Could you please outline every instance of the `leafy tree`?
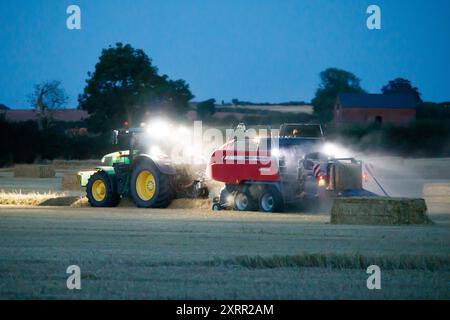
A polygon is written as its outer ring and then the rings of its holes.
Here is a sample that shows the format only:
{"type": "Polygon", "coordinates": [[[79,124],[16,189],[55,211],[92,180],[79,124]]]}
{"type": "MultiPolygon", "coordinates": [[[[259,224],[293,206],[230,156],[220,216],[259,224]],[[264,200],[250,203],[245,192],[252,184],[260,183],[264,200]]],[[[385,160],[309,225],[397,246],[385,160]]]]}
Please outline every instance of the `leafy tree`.
{"type": "Polygon", "coordinates": [[[87,85],[78,100],[80,108],[86,110],[90,114],[89,123],[89,130],[96,132],[107,132],[113,128],[121,127],[126,120],[132,126],[141,122],[151,111],[162,112],[170,115],[184,113],[188,108],[188,103],[193,97],[189,87],[184,80],[170,80],[167,75],[159,75],[157,67],[153,65],[151,60],[141,49],[135,49],[129,44],[125,45],[118,43],[114,46],[103,50],[93,73],[88,73],[87,85]]]}
{"type": "Polygon", "coordinates": [[[215,106],[216,100],[214,99],[208,99],[208,100],[201,102],[197,104],[197,114],[199,118],[203,120],[211,116],[215,113],[215,106]]]}
{"type": "Polygon", "coordinates": [[[335,68],[329,68],[319,74],[321,81],[319,87],[316,92],[315,97],[312,101],[314,109],[314,114],[320,121],[327,122],[333,119],[333,110],[338,93],[363,93],[364,91],[360,86],[360,79],[353,74],[347,71],[335,68]]]}
{"type": "Polygon", "coordinates": [[[450,103],[448,102],[439,103],[427,102],[423,102],[418,104],[417,109],[417,119],[440,120],[450,120],[450,103]]]}
{"type": "Polygon", "coordinates": [[[396,79],[389,81],[388,85],[383,86],[381,90],[383,94],[401,93],[410,94],[414,95],[415,98],[418,103],[422,102],[420,95],[421,95],[417,87],[413,87],[410,81],[406,79],[402,78],[396,78],[396,79]]]}
{"type": "Polygon", "coordinates": [[[52,110],[64,107],[68,100],[65,90],[61,86],[61,81],[53,81],[46,81],[42,83],[35,85],[32,93],[28,97],[29,102],[32,107],[37,110],[38,122],[38,126],[39,130],[42,130],[46,124],[49,125],[52,119],[52,110]]]}

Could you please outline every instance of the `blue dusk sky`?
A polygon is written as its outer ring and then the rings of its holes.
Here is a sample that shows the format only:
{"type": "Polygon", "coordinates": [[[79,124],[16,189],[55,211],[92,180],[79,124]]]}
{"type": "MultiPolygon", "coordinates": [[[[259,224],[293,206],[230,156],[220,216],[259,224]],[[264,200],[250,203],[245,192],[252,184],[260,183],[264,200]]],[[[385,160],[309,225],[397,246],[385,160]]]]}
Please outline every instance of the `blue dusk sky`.
{"type": "Polygon", "coordinates": [[[74,108],[77,104],[77,97],[83,90],[88,71],[93,71],[102,49],[117,42],[128,43],[145,51],[162,73],[173,79],[181,78],[187,81],[197,101],[214,98],[220,102],[236,99],[259,102],[276,102],[312,99],[319,82],[318,74],[330,66],[351,71],[361,79],[363,88],[372,93],[380,92],[380,88],[390,80],[397,77],[405,77],[418,87],[424,100],[440,102],[450,100],[450,0],[370,0],[238,0],[234,1],[192,0],[179,1],[163,0],[71,0],[0,0],[0,102],[12,108],[28,108],[27,96],[32,90],[34,84],[47,80],[60,79],[70,98],[69,105],[74,108]],[[366,9],[371,3],[381,7],[382,30],[369,30],[366,25],[366,9]],[[66,9],[71,3],[81,7],[81,30],[68,30],[66,26],[66,9]]]}

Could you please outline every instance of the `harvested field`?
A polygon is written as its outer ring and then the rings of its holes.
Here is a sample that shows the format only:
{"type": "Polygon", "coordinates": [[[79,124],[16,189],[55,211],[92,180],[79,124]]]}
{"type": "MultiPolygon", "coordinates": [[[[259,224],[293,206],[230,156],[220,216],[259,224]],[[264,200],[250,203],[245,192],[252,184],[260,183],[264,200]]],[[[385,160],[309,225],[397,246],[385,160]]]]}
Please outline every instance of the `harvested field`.
{"type": "Polygon", "coordinates": [[[32,164],[28,165],[29,164],[25,165],[15,165],[13,171],[14,169],[14,177],[18,177],[39,178],[51,178],[55,176],[55,170],[53,166],[49,165],[36,165],[32,164]]]}
{"type": "Polygon", "coordinates": [[[84,191],[85,188],[81,187],[78,177],[76,173],[66,173],[62,176],[61,181],[61,190],[69,190],[84,191]]]}
{"type": "Polygon", "coordinates": [[[83,208],[13,208],[4,207],[0,212],[0,299],[100,299],[104,298],[115,299],[450,299],[448,279],[450,275],[449,245],[450,229],[446,224],[439,223],[429,226],[341,226],[326,224],[330,216],[299,214],[268,214],[253,212],[210,211],[191,209],[83,208]],[[82,290],[74,292],[66,289],[67,265],[78,264],[81,269],[82,290]],[[382,290],[367,290],[366,283],[367,277],[366,268],[369,264],[378,264],[382,271],[382,290]]]}
{"type": "Polygon", "coordinates": [[[424,197],[443,197],[450,198],[450,183],[429,183],[424,185],[423,189],[423,193],[424,197]]]}
{"type": "Polygon", "coordinates": [[[172,201],[172,202],[169,206],[169,208],[174,209],[203,209],[210,210],[212,206],[212,201],[209,199],[176,199],[172,201]]]}
{"type": "MultiPolygon", "coordinates": [[[[68,206],[77,208],[86,207],[90,207],[87,198],[84,196],[70,196],[66,193],[32,193],[8,192],[0,191],[0,205],[32,206],[68,206]]],[[[209,199],[193,199],[181,198],[173,200],[169,207],[172,209],[193,209],[210,210],[213,202],[209,199]]],[[[135,207],[135,205],[131,199],[122,199],[118,206],[119,207],[135,207]]]]}
{"type": "Polygon", "coordinates": [[[72,203],[78,200],[79,197],[72,196],[68,196],[64,193],[32,193],[10,192],[4,192],[3,189],[0,193],[0,205],[30,206],[68,206],[72,203]]]}
{"type": "Polygon", "coordinates": [[[371,265],[382,265],[384,270],[427,270],[432,271],[442,269],[450,269],[450,257],[442,257],[430,255],[419,255],[413,256],[409,255],[387,256],[366,256],[359,254],[345,255],[340,255],[328,253],[309,254],[305,254],[266,257],[262,256],[242,256],[222,261],[211,261],[210,264],[239,265],[247,268],[256,269],[273,268],[296,267],[333,268],[340,269],[366,269],[371,265]]]}

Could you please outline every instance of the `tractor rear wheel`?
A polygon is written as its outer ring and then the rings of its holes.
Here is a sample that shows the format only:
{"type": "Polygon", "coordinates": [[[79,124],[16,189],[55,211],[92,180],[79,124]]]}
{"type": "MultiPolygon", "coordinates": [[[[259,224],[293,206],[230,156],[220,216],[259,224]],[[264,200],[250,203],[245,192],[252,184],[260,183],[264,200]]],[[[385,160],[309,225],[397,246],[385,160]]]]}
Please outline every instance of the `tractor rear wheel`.
{"type": "Polygon", "coordinates": [[[86,194],[89,202],[92,207],[112,207],[117,206],[120,201],[120,195],[116,191],[112,182],[112,181],[107,173],[103,171],[99,171],[94,174],[89,178],[86,189],[86,194]]]}
{"type": "Polygon", "coordinates": [[[132,172],[130,186],[130,192],[133,200],[136,206],[144,208],[163,208],[168,206],[171,202],[174,196],[173,185],[171,182],[171,177],[160,172],[151,162],[143,161],[136,166],[132,172]]]}
{"type": "Polygon", "coordinates": [[[279,212],[283,211],[284,207],[284,203],[283,198],[281,193],[277,188],[272,186],[267,186],[269,187],[264,188],[261,193],[259,199],[259,205],[260,211],[267,212],[279,212]]]}

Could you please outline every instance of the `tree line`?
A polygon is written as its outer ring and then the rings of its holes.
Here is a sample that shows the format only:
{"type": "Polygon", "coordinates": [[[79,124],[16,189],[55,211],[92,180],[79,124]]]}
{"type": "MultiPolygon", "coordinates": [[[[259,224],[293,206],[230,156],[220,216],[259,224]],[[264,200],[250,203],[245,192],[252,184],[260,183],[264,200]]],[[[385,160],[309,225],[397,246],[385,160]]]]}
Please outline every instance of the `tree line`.
{"type": "MultiPolygon", "coordinates": [[[[78,98],[78,108],[89,112],[88,122],[72,125],[88,126],[90,135],[78,137],[71,137],[64,134],[67,124],[52,121],[52,113],[54,109],[62,107],[67,103],[68,98],[59,81],[49,81],[36,85],[28,98],[31,106],[37,110],[38,122],[8,123],[4,118],[0,118],[0,129],[4,136],[15,136],[15,143],[3,139],[0,147],[5,151],[0,159],[0,165],[11,162],[30,162],[37,158],[49,159],[58,158],[79,158],[98,157],[108,149],[110,130],[125,126],[136,126],[152,112],[180,118],[189,110],[189,103],[194,97],[186,81],[181,79],[173,80],[168,75],[162,74],[143,50],[134,48],[128,44],[118,43],[103,50],[92,72],[88,72],[85,88],[78,98]]],[[[443,154],[450,155],[450,148],[441,149],[442,145],[450,146],[450,134],[446,128],[450,127],[450,103],[439,104],[430,102],[423,102],[418,88],[413,86],[409,80],[402,78],[397,78],[390,81],[380,89],[383,94],[400,93],[409,93],[415,97],[418,105],[417,112],[417,121],[408,127],[396,128],[385,126],[378,128],[356,126],[337,131],[328,127],[329,134],[349,140],[371,134],[377,130],[382,130],[383,140],[379,144],[398,152],[413,153],[417,149],[420,154],[425,150],[434,154],[443,154]],[[407,142],[402,144],[403,148],[395,148],[388,143],[396,140],[407,142]],[[424,135],[429,138],[419,147],[415,142],[423,140],[424,135]]],[[[312,115],[299,114],[295,117],[274,111],[267,111],[245,115],[244,120],[250,124],[276,124],[295,121],[300,122],[318,121],[325,124],[332,120],[335,100],[338,93],[364,93],[360,79],[351,72],[335,68],[329,68],[319,73],[320,83],[311,102],[314,111],[312,115]]],[[[196,104],[198,118],[212,124],[232,125],[241,120],[231,115],[220,119],[213,116],[216,111],[216,99],[209,99],[196,104]]],[[[252,105],[257,103],[232,99],[232,105],[252,105]]],[[[292,105],[298,102],[287,102],[282,105],[292,105]]],[[[258,103],[258,105],[272,105],[269,103],[258,103]]]]}
{"type": "MultiPolygon", "coordinates": [[[[104,133],[114,128],[121,127],[125,123],[136,126],[150,113],[161,113],[170,116],[181,116],[189,110],[189,103],[194,97],[187,83],[183,79],[173,80],[166,75],[160,75],[158,69],[143,50],[134,48],[128,44],[118,43],[103,50],[93,72],[88,72],[88,78],[82,94],[78,98],[78,108],[87,111],[90,116],[88,122],[89,131],[95,133],[104,133]]],[[[367,92],[361,87],[361,80],[351,72],[336,68],[329,68],[319,73],[320,83],[311,102],[314,109],[314,117],[323,124],[332,121],[335,101],[338,93],[363,93],[367,92]]],[[[68,100],[63,89],[58,81],[54,81],[36,85],[30,99],[31,105],[38,110],[41,115],[46,116],[52,109],[62,106],[68,100]]],[[[400,93],[408,93],[414,96],[418,104],[419,114],[437,118],[448,113],[437,104],[423,102],[418,88],[413,86],[409,80],[402,78],[397,78],[390,81],[380,89],[383,94],[400,93]]],[[[209,121],[216,111],[216,99],[209,99],[196,104],[198,118],[205,121],[209,121]]],[[[270,103],[255,103],[234,98],[230,105],[274,105],[270,103]]],[[[296,102],[292,101],[279,104],[283,105],[306,104],[305,102],[296,102]]],[[[41,118],[38,125],[41,127],[41,118]]]]}

